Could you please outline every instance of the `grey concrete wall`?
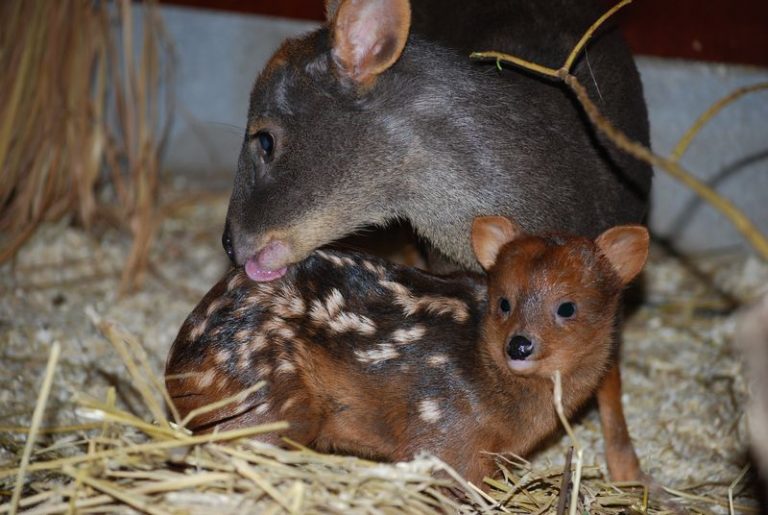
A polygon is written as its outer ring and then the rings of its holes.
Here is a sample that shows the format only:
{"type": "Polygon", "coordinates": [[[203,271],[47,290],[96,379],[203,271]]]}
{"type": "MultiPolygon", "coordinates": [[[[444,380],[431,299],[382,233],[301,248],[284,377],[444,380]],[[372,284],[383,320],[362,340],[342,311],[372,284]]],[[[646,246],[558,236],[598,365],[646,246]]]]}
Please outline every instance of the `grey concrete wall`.
{"type": "MultiPolygon", "coordinates": [[[[744,210],[763,232],[768,234],[768,90],[743,97],[728,107],[703,128],[691,145],[681,161],[686,168],[744,210]]],[[[642,76],[651,124],[652,145],[657,152],[668,155],[691,124],[713,103],[738,87],[768,81],[768,70],[763,69],[644,58],[637,60],[642,76]]],[[[710,249],[742,244],[742,238],[724,217],[662,171],[657,170],[654,184],[650,224],[657,234],[670,238],[680,249],[710,249]]]]}
{"type": "Polygon", "coordinates": [[[173,172],[208,175],[218,182],[223,172],[230,182],[244,133],[250,90],[259,71],[284,39],[314,29],[318,24],[274,18],[248,16],[211,11],[163,6],[162,12],[163,19],[176,50],[176,109],[173,127],[164,156],[164,167],[173,172]]]}
{"type": "MultiPolygon", "coordinates": [[[[222,187],[228,187],[242,140],[250,88],[258,72],[283,39],[311,30],[316,24],[311,23],[163,6],[164,21],[176,46],[178,63],[177,115],[164,159],[165,168],[175,172],[205,176],[222,187]]],[[[683,164],[743,208],[764,232],[768,233],[768,91],[745,98],[730,107],[702,131],[683,160],[683,164]]],[[[653,146],[659,152],[668,154],[689,125],[713,102],[738,86],[768,80],[768,70],[644,58],[638,58],[638,64],[642,75],[651,121],[653,146]]],[[[657,172],[652,201],[651,227],[657,234],[672,238],[677,246],[685,250],[703,250],[744,245],[742,238],[724,218],[662,172],[657,172]]]]}

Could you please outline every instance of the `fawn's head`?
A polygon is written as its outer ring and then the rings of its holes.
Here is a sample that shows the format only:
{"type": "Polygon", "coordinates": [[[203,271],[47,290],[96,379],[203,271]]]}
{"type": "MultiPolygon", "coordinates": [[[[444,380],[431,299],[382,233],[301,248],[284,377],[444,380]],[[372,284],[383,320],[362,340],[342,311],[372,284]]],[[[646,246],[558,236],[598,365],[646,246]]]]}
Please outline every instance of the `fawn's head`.
{"type": "Polygon", "coordinates": [[[503,217],[479,217],[473,222],[472,243],[477,259],[488,275],[488,311],[482,326],[485,349],[499,366],[516,374],[550,377],[557,369],[564,376],[575,373],[600,375],[612,354],[613,336],[622,288],[640,272],[647,258],[649,239],[647,230],[641,226],[618,226],[605,231],[593,241],[582,237],[555,235],[543,236],[526,236],[516,224],[503,217]]]}

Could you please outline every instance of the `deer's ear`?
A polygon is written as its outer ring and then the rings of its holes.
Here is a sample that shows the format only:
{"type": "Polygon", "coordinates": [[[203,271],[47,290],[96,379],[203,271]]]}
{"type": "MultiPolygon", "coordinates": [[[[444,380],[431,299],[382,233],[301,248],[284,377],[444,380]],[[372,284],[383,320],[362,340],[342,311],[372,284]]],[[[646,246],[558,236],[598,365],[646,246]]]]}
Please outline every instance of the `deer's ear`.
{"type": "Polygon", "coordinates": [[[645,227],[637,225],[626,225],[610,228],[603,233],[594,241],[602,253],[608,260],[624,285],[629,283],[640,273],[647,259],[649,248],[649,233],[645,227]]]}
{"type": "Polygon", "coordinates": [[[483,269],[487,271],[493,266],[497,259],[500,249],[506,244],[520,237],[523,233],[522,229],[508,218],[497,216],[476,217],[473,222],[471,237],[473,250],[476,257],[483,269]]]}
{"type": "Polygon", "coordinates": [[[342,74],[353,81],[364,86],[371,84],[377,76],[391,67],[400,56],[405,46],[410,28],[411,16],[409,0],[326,0],[326,13],[329,18],[329,26],[333,37],[332,50],[333,59],[342,74]]]}

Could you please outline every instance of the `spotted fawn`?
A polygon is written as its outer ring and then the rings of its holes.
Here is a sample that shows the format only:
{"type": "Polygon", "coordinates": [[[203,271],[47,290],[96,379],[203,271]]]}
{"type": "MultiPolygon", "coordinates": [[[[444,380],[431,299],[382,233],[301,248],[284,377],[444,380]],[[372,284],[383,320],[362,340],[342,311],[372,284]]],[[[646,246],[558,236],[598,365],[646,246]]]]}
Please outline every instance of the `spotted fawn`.
{"type": "Polygon", "coordinates": [[[612,361],[616,320],[622,288],[641,271],[648,253],[648,233],[641,226],[617,226],[592,239],[561,235],[533,236],[524,234],[516,224],[503,217],[479,217],[472,224],[472,248],[487,277],[469,272],[442,277],[359,254],[317,250],[273,282],[252,282],[241,267],[230,270],[186,319],[171,349],[166,366],[166,386],[182,418],[192,410],[237,394],[263,380],[265,386],[230,404],[193,418],[188,428],[200,433],[255,425],[280,420],[288,421],[290,427],[282,433],[263,436],[263,440],[280,445],[282,435],[319,451],[351,454],[387,461],[407,460],[422,450],[438,456],[476,485],[495,468],[487,453],[527,453],[558,428],[553,400],[553,373],[561,371],[564,409],[570,415],[592,395],[612,361]]]}

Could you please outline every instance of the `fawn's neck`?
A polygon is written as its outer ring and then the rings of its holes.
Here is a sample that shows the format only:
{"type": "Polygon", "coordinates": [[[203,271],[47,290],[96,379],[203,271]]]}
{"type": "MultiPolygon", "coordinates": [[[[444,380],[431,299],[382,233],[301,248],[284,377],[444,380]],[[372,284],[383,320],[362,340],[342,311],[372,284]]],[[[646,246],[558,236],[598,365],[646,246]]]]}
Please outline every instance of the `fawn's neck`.
{"type": "MultiPolygon", "coordinates": [[[[555,431],[560,425],[556,410],[554,393],[555,385],[553,378],[533,375],[527,376],[516,374],[508,370],[501,370],[493,366],[494,370],[483,378],[488,384],[481,390],[486,392],[482,404],[489,407],[484,425],[495,429],[493,438],[496,442],[495,449],[487,449],[497,452],[511,452],[522,454],[529,452],[540,442],[555,431]]],[[[589,397],[594,390],[597,382],[585,378],[576,371],[561,378],[562,397],[561,402],[566,417],[570,417],[589,397]]]]}

